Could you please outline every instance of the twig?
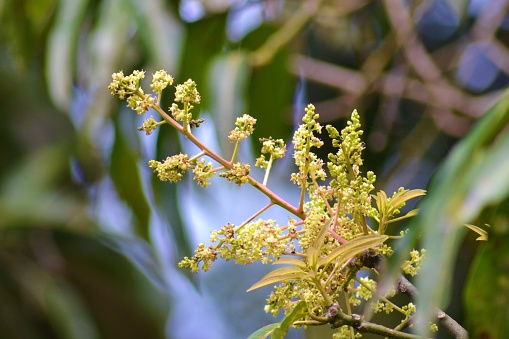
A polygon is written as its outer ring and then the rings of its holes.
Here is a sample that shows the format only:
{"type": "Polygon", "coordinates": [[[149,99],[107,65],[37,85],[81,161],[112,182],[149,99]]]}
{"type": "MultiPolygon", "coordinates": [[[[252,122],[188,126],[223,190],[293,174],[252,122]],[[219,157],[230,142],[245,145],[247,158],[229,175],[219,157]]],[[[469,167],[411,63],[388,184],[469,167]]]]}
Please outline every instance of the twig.
{"type": "MultiPolygon", "coordinates": [[[[180,132],[210,157],[226,168],[231,169],[234,165],[207,147],[197,138],[190,132],[183,129],[185,128],[172,118],[159,106],[153,105],[153,109],[167,122],[180,132]]],[[[256,180],[252,176],[247,176],[249,183],[264,194],[275,204],[281,207],[300,218],[304,220],[305,216],[304,211],[298,209],[284,199],[280,197],[266,186],[256,180]]]]}
{"type": "MultiPolygon", "coordinates": [[[[468,332],[459,324],[452,318],[443,311],[438,309],[436,313],[437,318],[440,325],[447,329],[455,338],[460,339],[468,339],[468,332]]],[[[397,287],[400,292],[409,296],[412,301],[418,298],[419,292],[417,288],[409,281],[404,276],[400,276],[397,282],[397,287]]]]}

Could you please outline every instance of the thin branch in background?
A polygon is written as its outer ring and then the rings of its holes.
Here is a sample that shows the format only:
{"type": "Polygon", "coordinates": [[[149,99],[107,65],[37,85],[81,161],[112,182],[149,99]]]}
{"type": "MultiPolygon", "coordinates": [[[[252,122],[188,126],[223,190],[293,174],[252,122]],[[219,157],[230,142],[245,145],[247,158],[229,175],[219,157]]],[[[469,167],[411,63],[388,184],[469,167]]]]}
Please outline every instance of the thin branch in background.
{"type": "MultiPolygon", "coordinates": [[[[436,313],[437,319],[440,325],[446,329],[457,339],[464,339],[468,338],[468,332],[452,318],[443,311],[438,309],[436,313]]],[[[406,295],[413,301],[418,298],[419,292],[415,286],[407,279],[401,275],[397,282],[398,291],[406,295]]]]}

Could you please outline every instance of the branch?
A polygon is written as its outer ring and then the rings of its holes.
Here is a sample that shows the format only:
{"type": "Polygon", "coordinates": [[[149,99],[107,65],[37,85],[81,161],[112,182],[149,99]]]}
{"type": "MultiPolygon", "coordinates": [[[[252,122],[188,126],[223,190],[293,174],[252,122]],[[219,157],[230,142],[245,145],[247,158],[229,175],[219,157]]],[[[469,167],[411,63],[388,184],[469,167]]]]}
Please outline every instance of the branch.
{"type": "Polygon", "coordinates": [[[414,339],[421,338],[415,335],[399,331],[377,324],[366,321],[362,319],[360,315],[356,314],[348,315],[341,311],[341,310],[337,304],[335,304],[330,307],[328,313],[332,316],[328,319],[333,328],[337,328],[341,326],[346,325],[350,326],[358,331],[362,333],[371,333],[387,337],[401,339],[414,339]]]}
{"type": "MultiPolygon", "coordinates": [[[[438,309],[436,313],[437,318],[440,325],[447,329],[455,338],[460,339],[468,339],[468,332],[459,324],[452,318],[443,311],[438,309]]],[[[400,276],[397,282],[397,287],[400,292],[409,296],[411,300],[415,300],[419,296],[419,292],[417,288],[409,281],[404,276],[400,276]]]]}
{"type": "Polygon", "coordinates": [[[280,48],[290,42],[308,22],[318,10],[321,0],[313,0],[305,2],[300,9],[289,19],[285,23],[279,30],[270,36],[262,46],[255,51],[251,53],[251,58],[250,60],[251,66],[256,67],[263,66],[270,62],[274,55],[278,52],[280,48]]]}
{"type": "MultiPolygon", "coordinates": [[[[184,130],[184,127],[171,117],[158,105],[153,105],[152,107],[165,121],[176,129],[210,157],[226,168],[232,169],[233,164],[222,157],[207,147],[189,131],[184,130]]],[[[247,176],[249,183],[254,187],[260,191],[270,199],[272,203],[279,206],[300,218],[305,219],[305,213],[289,203],[284,199],[280,197],[266,186],[256,180],[252,176],[247,176]]]]}

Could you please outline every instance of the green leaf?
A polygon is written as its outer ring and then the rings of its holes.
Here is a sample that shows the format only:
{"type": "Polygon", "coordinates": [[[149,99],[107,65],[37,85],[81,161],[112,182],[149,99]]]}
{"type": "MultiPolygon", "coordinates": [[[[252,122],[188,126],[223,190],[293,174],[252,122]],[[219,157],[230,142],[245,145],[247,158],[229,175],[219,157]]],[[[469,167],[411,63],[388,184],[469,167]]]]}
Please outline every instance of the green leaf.
{"type": "Polygon", "coordinates": [[[324,265],[326,266],[335,261],[340,264],[344,262],[365,250],[376,246],[381,244],[386,241],[389,237],[385,235],[366,235],[353,239],[342,245],[333,250],[327,257],[323,258],[318,262],[318,266],[320,267],[324,265]]]}
{"type": "Polygon", "coordinates": [[[288,315],[284,318],[279,327],[275,328],[271,336],[271,339],[284,339],[284,337],[288,331],[288,330],[297,319],[298,321],[307,310],[307,305],[305,301],[301,300],[288,315]]]}
{"type": "Polygon", "coordinates": [[[385,214],[388,198],[385,192],[384,191],[380,191],[376,193],[375,200],[377,207],[377,208],[381,215],[384,214],[385,214]]]}
{"type": "Polygon", "coordinates": [[[265,326],[252,333],[247,339],[264,339],[266,338],[273,333],[274,330],[280,326],[280,323],[274,323],[265,326]]]}
{"type": "Polygon", "coordinates": [[[125,143],[124,136],[117,123],[116,126],[115,140],[111,156],[110,174],[120,198],[126,202],[133,212],[136,217],[136,221],[134,224],[134,228],[137,234],[150,243],[149,228],[150,208],[144,193],[138,168],[137,157],[132,149],[125,143]]]}
{"type": "MultiPolygon", "coordinates": [[[[271,136],[276,139],[281,138],[287,141],[291,136],[293,131],[292,120],[288,118],[291,111],[294,99],[295,77],[288,71],[289,57],[289,50],[286,46],[281,48],[269,64],[263,67],[258,67],[252,70],[250,80],[248,86],[248,99],[247,114],[249,114],[257,119],[256,129],[251,140],[251,144],[255,153],[259,153],[260,147],[259,138],[271,136]]],[[[241,43],[243,48],[250,50],[255,50],[267,41],[267,40],[276,30],[272,25],[264,23],[245,37],[241,43]]],[[[298,114],[304,115],[303,111],[298,114]]]]}
{"type": "Polygon", "coordinates": [[[509,198],[493,211],[489,238],[480,245],[470,271],[465,289],[464,299],[464,307],[469,333],[472,338],[509,338],[509,276],[508,272],[509,254],[509,233],[507,228],[509,217],[509,198]]]}
{"type": "Polygon", "coordinates": [[[417,229],[424,234],[412,233],[414,242],[420,235],[424,240],[421,245],[427,250],[426,257],[416,281],[417,286],[421,293],[418,303],[423,312],[418,316],[416,326],[417,334],[426,336],[429,321],[438,308],[447,305],[454,264],[458,249],[466,229],[463,225],[475,219],[485,207],[496,204],[509,195],[509,163],[507,155],[509,144],[509,132],[506,127],[509,120],[509,92],[505,92],[501,98],[482,118],[468,136],[457,145],[441,168],[437,171],[429,187],[429,195],[422,201],[419,214],[410,226],[410,230],[417,229]],[[483,185],[487,185],[489,191],[484,190],[483,185]]]}
{"type": "Polygon", "coordinates": [[[233,152],[234,144],[229,141],[227,137],[229,133],[235,126],[236,118],[245,113],[246,107],[246,88],[250,81],[250,74],[247,62],[247,55],[240,52],[232,52],[213,59],[209,72],[208,85],[210,89],[209,99],[210,101],[210,111],[216,124],[217,134],[221,143],[222,153],[231,155],[233,152]]]}
{"type": "Polygon", "coordinates": [[[47,71],[46,78],[48,82],[48,89],[52,99],[55,104],[60,110],[65,111],[69,108],[71,100],[71,91],[73,87],[72,80],[72,76],[74,68],[74,54],[79,40],[78,38],[82,22],[85,15],[88,3],[88,0],[75,0],[71,1],[59,1],[58,4],[57,14],[52,28],[49,34],[46,61],[46,67],[47,71]]]}
{"type": "Polygon", "coordinates": [[[426,194],[426,191],[421,189],[417,189],[413,190],[406,190],[399,192],[396,193],[394,197],[390,200],[387,210],[387,213],[389,217],[393,214],[395,209],[399,209],[403,203],[404,203],[409,200],[426,194]]]}
{"type": "Polygon", "coordinates": [[[0,293],[3,297],[0,315],[0,338],[67,338],[71,339],[100,338],[165,338],[165,325],[168,314],[170,302],[167,294],[157,287],[129,260],[123,255],[106,245],[112,238],[98,234],[77,234],[63,228],[62,224],[54,224],[45,228],[33,223],[32,226],[0,228],[0,269],[3,273],[0,277],[0,293]],[[126,319],[136,320],[126,324],[126,319]]]}
{"type": "Polygon", "coordinates": [[[413,209],[403,216],[391,219],[388,221],[386,221],[386,224],[392,223],[409,218],[418,215],[419,210],[417,209],[413,209]]]}
{"type": "Polygon", "coordinates": [[[254,290],[267,285],[273,284],[277,282],[288,280],[294,280],[303,278],[307,274],[303,270],[297,267],[284,267],[271,271],[260,280],[249,288],[247,292],[254,290]]]}
{"type": "Polygon", "coordinates": [[[211,60],[220,53],[225,44],[225,31],[228,12],[208,16],[200,20],[186,25],[186,42],[183,48],[183,52],[179,69],[180,71],[179,77],[184,81],[191,77],[197,84],[203,99],[202,104],[207,108],[210,92],[202,86],[207,86],[206,73],[207,68],[209,68],[211,60]]]}
{"type": "Polygon", "coordinates": [[[272,263],[274,265],[283,264],[287,264],[296,266],[302,269],[306,269],[306,263],[302,260],[294,258],[282,258],[272,263]]]}

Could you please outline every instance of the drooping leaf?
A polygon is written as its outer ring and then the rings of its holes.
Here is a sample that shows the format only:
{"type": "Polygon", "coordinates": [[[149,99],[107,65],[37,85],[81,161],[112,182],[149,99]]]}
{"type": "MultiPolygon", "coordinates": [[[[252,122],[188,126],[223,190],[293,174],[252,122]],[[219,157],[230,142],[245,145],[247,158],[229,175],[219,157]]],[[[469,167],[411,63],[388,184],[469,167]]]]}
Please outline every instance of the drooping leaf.
{"type": "Polygon", "coordinates": [[[386,241],[389,237],[385,235],[367,235],[365,236],[361,236],[351,240],[335,249],[326,257],[319,260],[318,265],[320,267],[324,265],[326,266],[334,261],[340,264],[344,262],[365,250],[376,246],[381,244],[386,241]]]}
{"type": "Polygon", "coordinates": [[[490,222],[490,236],[481,244],[469,274],[465,290],[464,300],[467,328],[472,338],[509,338],[509,283],[509,264],[509,234],[507,226],[507,221],[509,217],[509,198],[503,204],[493,209],[490,222]]]}
{"type": "Polygon", "coordinates": [[[306,272],[299,268],[294,266],[285,267],[274,270],[265,275],[265,276],[256,283],[251,286],[247,291],[248,292],[259,288],[268,285],[282,281],[297,279],[300,279],[306,276],[306,272]]]}
{"type": "Polygon", "coordinates": [[[301,300],[288,315],[284,318],[279,327],[275,328],[271,336],[271,339],[284,339],[284,338],[290,327],[295,321],[300,319],[307,310],[307,305],[305,301],[301,300]]]}

